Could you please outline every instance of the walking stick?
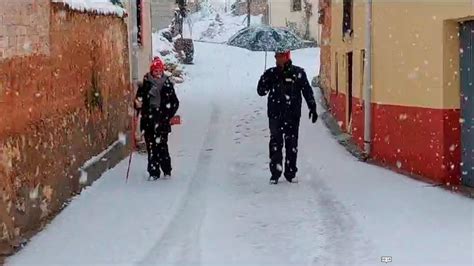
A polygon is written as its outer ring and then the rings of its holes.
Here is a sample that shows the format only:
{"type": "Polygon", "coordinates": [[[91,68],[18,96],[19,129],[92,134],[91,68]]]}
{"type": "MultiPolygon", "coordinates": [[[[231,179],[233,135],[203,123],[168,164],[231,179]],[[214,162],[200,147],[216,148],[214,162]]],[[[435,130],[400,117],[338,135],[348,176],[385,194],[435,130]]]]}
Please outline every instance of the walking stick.
{"type": "Polygon", "coordinates": [[[132,128],[131,135],[132,141],[130,153],[129,158],[127,171],[126,178],[126,183],[128,182],[129,174],[131,166],[132,156],[135,150],[136,144],[136,138],[135,134],[137,121],[137,111],[134,111],[134,113],[132,119],[132,128]]]}

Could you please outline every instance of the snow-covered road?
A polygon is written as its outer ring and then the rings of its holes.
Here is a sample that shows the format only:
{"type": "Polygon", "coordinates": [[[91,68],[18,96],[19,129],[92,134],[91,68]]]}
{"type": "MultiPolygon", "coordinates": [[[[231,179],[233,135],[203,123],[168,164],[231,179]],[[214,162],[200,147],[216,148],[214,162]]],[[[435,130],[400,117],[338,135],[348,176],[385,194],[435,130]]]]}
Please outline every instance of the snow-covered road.
{"type": "MultiPolygon", "coordinates": [[[[219,45],[196,43],[195,65],[187,67],[188,75],[186,82],[177,89],[181,102],[183,125],[175,127],[170,142],[174,171],[172,180],[146,181],[146,158],[142,155],[135,155],[128,185],[124,181],[127,159],[122,162],[79,196],[19,253],[8,260],[7,265],[350,265],[382,265],[381,256],[392,256],[393,261],[389,265],[474,265],[474,201],[424,184],[380,168],[356,161],[334,140],[321,121],[310,125],[305,105],[300,131],[299,184],[288,184],[284,179],[276,186],[268,185],[268,129],[266,114],[266,99],[256,96],[256,84],[264,66],[263,54],[219,45]]],[[[293,53],[295,64],[305,67],[311,79],[318,71],[319,49],[307,49],[293,53]]]]}

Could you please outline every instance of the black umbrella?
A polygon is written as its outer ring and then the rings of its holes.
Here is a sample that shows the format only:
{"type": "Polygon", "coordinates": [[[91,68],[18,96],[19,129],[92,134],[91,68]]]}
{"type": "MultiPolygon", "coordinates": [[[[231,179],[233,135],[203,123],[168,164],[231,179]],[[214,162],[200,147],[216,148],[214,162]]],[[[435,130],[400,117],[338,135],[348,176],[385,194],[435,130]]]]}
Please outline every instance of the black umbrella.
{"type": "Polygon", "coordinates": [[[304,48],[304,42],[297,36],[289,30],[285,28],[275,28],[268,26],[252,26],[242,29],[230,38],[227,44],[231,46],[235,46],[253,51],[282,52],[304,48]]]}
{"type": "MultiPolygon", "coordinates": [[[[238,32],[232,37],[231,37],[227,43],[228,45],[243,48],[252,51],[279,52],[284,52],[304,48],[304,41],[289,30],[285,28],[276,28],[268,26],[253,26],[242,29],[238,32]]],[[[266,67],[266,61],[267,57],[265,53],[265,69],[266,67]]]]}

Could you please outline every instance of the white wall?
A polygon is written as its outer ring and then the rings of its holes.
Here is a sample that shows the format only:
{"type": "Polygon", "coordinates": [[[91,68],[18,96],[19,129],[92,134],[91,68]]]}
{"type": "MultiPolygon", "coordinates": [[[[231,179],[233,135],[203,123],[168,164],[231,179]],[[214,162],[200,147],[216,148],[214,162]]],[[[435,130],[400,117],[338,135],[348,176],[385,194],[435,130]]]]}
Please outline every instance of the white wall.
{"type": "MultiPolygon", "coordinates": [[[[291,11],[291,0],[269,0],[270,12],[270,25],[278,27],[287,27],[287,21],[296,23],[298,31],[303,35],[305,31],[305,26],[304,22],[305,16],[304,11],[300,11],[296,12],[291,11]]],[[[311,0],[312,5],[313,14],[310,20],[310,36],[318,42],[319,45],[320,39],[321,26],[317,23],[318,17],[318,0],[311,0]]],[[[304,10],[304,1],[301,6],[304,10]]]]}
{"type": "Polygon", "coordinates": [[[128,13],[127,22],[129,37],[129,50],[130,74],[132,82],[139,80],[148,72],[152,57],[152,46],[151,23],[151,7],[150,0],[143,0],[143,22],[142,26],[143,32],[143,45],[136,47],[137,33],[136,29],[137,25],[136,23],[137,19],[136,0],[127,0],[123,2],[127,8],[128,13]]]}
{"type": "Polygon", "coordinates": [[[168,27],[173,19],[175,6],[176,8],[175,0],[151,0],[152,16],[152,31],[155,32],[168,27]]]}

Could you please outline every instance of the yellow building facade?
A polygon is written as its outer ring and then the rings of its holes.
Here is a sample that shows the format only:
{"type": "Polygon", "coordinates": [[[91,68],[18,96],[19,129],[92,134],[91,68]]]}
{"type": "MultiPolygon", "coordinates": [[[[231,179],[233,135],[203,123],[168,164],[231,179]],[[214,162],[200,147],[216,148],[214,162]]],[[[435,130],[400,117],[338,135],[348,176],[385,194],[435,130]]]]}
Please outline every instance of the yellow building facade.
{"type": "MultiPolygon", "coordinates": [[[[474,5],[472,0],[418,0],[414,1],[392,0],[373,0],[372,7],[372,132],[372,150],[371,157],[382,164],[427,177],[437,182],[450,184],[471,183],[472,169],[466,169],[467,164],[474,166],[473,154],[470,129],[473,118],[469,96],[472,85],[470,81],[470,64],[474,70],[474,62],[470,55],[470,31],[474,32],[474,27],[469,22],[474,19],[474,5]]],[[[364,132],[364,65],[366,61],[366,0],[332,0],[330,4],[331,20],[331,30],[328,48],[321,49],[330,49],[330,73],[321,73],[322,77],[329,77],[330,82],[324,89],[332,110],[342,128],[351,134],[356,142],[362,147],[364,132]]],[[[321,62],[322,66],[328,62],[321,62]]]]}

